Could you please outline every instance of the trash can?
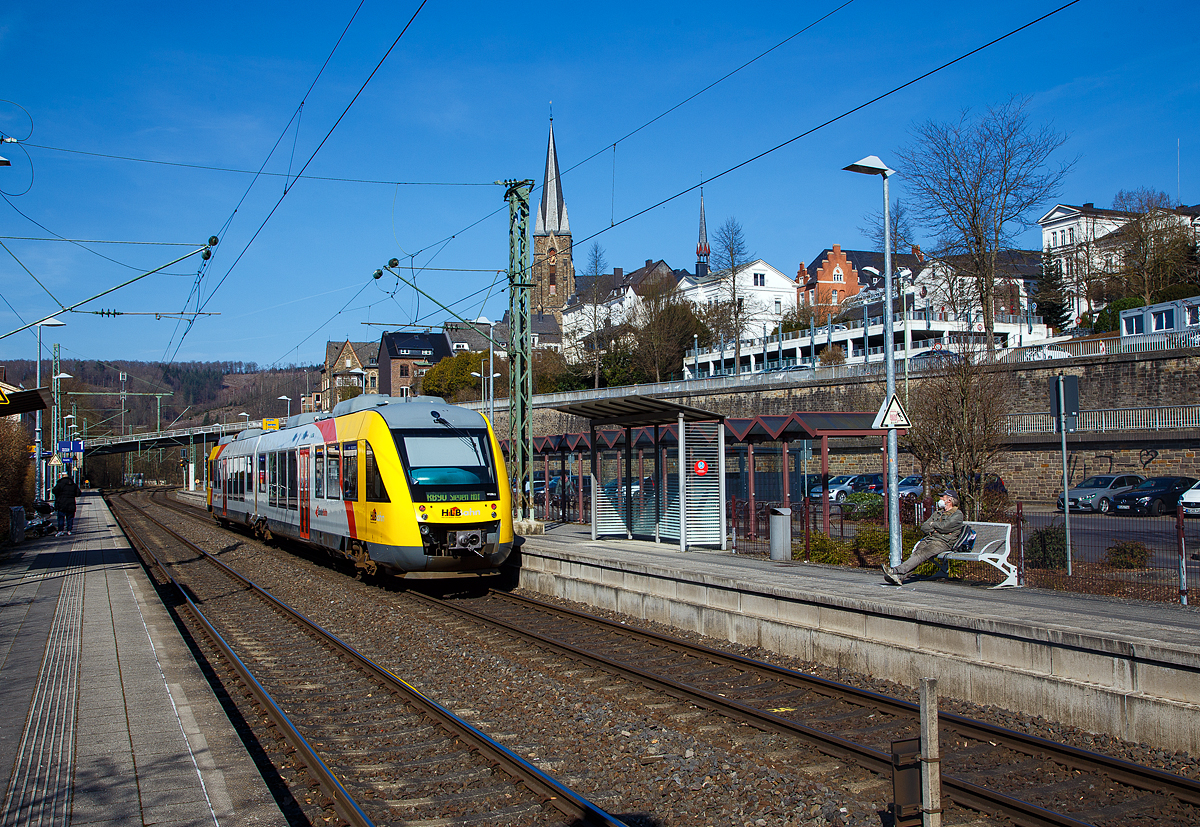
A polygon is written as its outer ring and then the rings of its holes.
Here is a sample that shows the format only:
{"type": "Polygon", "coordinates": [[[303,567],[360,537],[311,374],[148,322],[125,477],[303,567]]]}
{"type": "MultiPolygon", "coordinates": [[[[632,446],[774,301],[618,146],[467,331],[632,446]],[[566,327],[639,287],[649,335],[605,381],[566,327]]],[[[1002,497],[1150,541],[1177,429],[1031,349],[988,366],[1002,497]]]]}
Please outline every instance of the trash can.
{"type": "Polygon", "coordinates": [[[25,537],[26,523],[25,512],[23,506],[12,506],[10,509],[10,542],[15,545],[23,541],[25,537]]]}
{"type": "Polygon", "coordinates": [[[791,508],[783,507],[771,507],[769,518],[770,550],[770,560],[786,561],[792,559],[791,522],[791,508]]]}

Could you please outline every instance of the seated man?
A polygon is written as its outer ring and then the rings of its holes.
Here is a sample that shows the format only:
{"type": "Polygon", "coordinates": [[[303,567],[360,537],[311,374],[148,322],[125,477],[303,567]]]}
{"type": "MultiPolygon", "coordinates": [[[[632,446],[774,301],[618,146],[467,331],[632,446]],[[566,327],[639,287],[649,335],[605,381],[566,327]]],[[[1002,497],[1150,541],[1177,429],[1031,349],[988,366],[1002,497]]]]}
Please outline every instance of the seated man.
{"type": "Polygon", "coordinates": [[[923,563],[939,554],[952,550],[962,536],[964,525],[963,514],[958,507],[959,503],[957,495],[951,492],[945,492],[937,501],[937,511],[921,525],[921,529],[927,536],[923,538],[915,545],[911,554],[903,563],[895,568],[885,564],[881,567],[887,579],[896,585],[902,585],[904,579],[923,563]]]}

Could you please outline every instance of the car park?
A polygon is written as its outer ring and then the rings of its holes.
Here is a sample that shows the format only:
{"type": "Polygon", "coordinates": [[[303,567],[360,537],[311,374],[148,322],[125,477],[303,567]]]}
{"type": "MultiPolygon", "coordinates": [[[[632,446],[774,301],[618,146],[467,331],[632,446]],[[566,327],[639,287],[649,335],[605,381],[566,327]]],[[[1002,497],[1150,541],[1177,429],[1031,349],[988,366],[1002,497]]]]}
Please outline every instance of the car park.
{"type": "MultiPolygon", "coordinates": [[[[1129,490],[1143,482],[1146,478],[1135,474],[1126,474],[1122,475],[1097,475],[1089,477],[1078,485],[1068,490],[1067,497],[1071,509],[1104,513],[1109,513],[1114,497],[1129,490]]],[[[1064,506],[1061,494],[1057,501],[1057,510],[1062,511],[1064,506]]]]}
{"type": "Polygon", "coordinates": [[[1153,517],[1175,510],[1183,494],[1197,482],[1196,478],[1187,477],[1165,476],[1147,479],[1130,490],[1115,496],[1112,501],[1113,509],[1116,513],[1148,514],[1153,517]]]}
{"type": "MultiPolygon", "coordinates": [[[[837,503],[843,502],[848,495],[853,492],[853,483],[860,475],[839,475],[829,479],[828,486],[830,500],[837,503]]],[[[822,501],[825,490],[825,486],[818,484],[809,489],[809,499],[815,501],[822,501]]]]}
{"type": "Polygon", "coordinates": [[[1180,500],[1185,516],[1200,516],[1200,482],[1198,482],[1182,494],[1180,500]]]}

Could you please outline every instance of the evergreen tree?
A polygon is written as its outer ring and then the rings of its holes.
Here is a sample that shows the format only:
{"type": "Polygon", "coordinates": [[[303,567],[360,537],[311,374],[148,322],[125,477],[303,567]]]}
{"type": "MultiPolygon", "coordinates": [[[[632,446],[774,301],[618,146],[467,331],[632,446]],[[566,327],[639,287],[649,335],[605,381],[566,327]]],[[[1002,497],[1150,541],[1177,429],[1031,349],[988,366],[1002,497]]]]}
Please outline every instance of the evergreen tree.
{"type": "Polygon", "coordinates": [[[1060,267],[1048,256],[1043,257],[1042,272],[1034,299],[1037,304],[1036,315],[1041,316],[1046,324],[1059,329],[1063,328],[1070,317],[1067,292],[1060,267]]]}

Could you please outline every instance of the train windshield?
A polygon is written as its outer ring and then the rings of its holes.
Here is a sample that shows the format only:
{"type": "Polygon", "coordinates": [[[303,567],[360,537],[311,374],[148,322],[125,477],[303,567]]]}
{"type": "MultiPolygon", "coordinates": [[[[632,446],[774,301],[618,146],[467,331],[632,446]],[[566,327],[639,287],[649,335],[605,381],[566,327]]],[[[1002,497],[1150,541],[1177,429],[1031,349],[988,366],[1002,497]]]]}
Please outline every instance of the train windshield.
{"type": "Polygon", "coordinates": [[[392,432],[409,479],[414,502],[444,502],[473,500],[499,496],[487,432],[483,430],[439,429],[401,429],[392,432]]]}

